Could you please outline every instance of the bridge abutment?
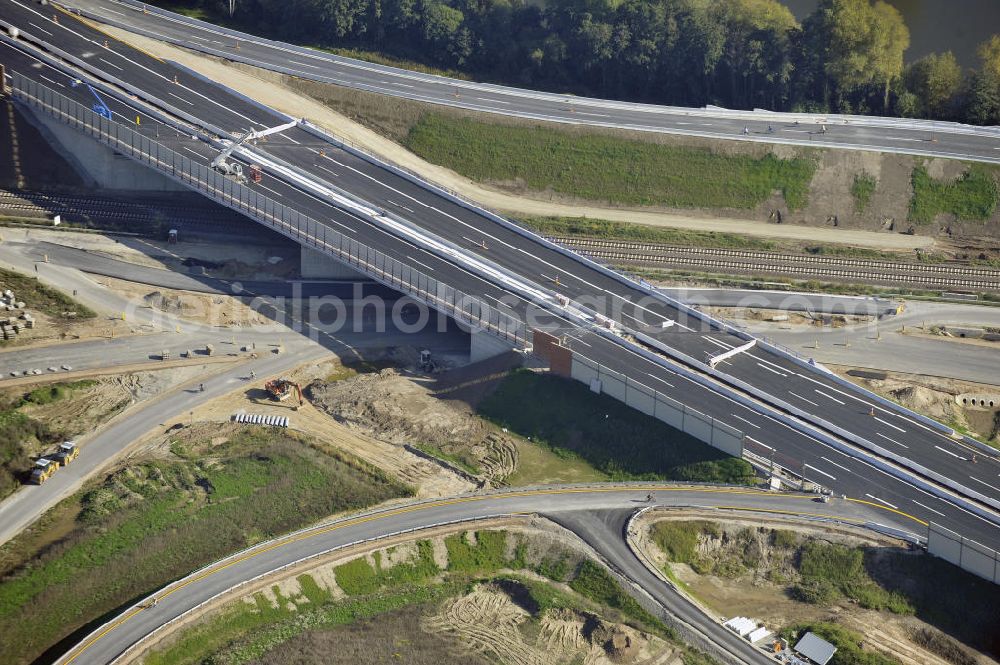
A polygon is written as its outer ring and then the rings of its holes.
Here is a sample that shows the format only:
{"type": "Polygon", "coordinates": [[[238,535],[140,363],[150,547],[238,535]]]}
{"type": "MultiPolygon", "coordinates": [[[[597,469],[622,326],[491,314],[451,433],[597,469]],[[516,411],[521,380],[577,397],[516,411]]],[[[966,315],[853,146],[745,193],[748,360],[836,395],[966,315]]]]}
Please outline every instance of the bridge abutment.
{"type": "Polygon", "coordinates": [[[166,192],[189,191],[186,187],[151,169],[143,166],[93,139],[80,131],[44,114],[37,113],[25,104],[19,107],[25,117],[54,148],[64,156],[66,160],[88,186],[103,189],[125,191],[132,190],[166,192]]]}

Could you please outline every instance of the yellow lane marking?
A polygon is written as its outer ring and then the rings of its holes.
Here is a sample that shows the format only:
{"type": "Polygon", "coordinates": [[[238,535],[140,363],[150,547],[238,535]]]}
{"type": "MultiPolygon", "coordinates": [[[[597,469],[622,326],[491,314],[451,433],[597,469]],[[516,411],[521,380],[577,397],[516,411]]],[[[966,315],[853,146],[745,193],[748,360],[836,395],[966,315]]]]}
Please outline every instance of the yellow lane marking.
{"type": "Polygon", "coordinates": [[[929,526],[927,522],[900,510],[892,508],[873,502],[861,499],[847,498],[848,501],[863,504],[897,514],[912,520],[924,526],[929,526]]]}
{"type": "Polygon", "coordinates": [[[76,15],[59,5],[53,5],[53,7],[91,29],[96,31],[132,50],[138,51],[163,64],[163,60],[149,52],[141,48],[128,43],[107,32],[97,24],[81,16],[76,15]]]}
{"type": "Polygon", "coordinates": [[[814,517],[830,519],[835,519],[838,521],[863,524],[867,521],[855,518],[839,517],[827,514],[796,511],[735,506],[726,506],[720,505],[714,507],[718,509],[751,512],[757,512],[779,514],[808,517],[814,517]]]}
{"type": "MultiPolygon", "coordinates": [[[[752,489],[675,487],[669,486],[647,486],[631,488],[618,486],[597,488],[558,488],[515,492],[504,494],[463,497],[404,507],[380,513],[345,520],[328,526],[310,530],[294,536],[276,541],[270,545],[252,550],[221,565],[207,569],[202,573],[180,583],[154,599],[161,600],[189,585],[225,570],[232,566],[284,546],[319,536],[344,528],[422,510],[494,499],[508,499],[538,496],[592,493],[651,492],[683,492],[712,493],[732,495],[755,495],[761,498],[813,500],[812,496],[800,496],[775,495],[752,489]]],[[[67,665],[72,662],[103,637],[141,612],[143,608],[135,608],[111,624],[106,629],[78,647],[76,652],[65,661],[67,665]]],[[[789,511],[718,506],[716,507],[750,511],[834,517],[830,515],[789,511]]],[[[928,523],[900,511],[862,500],[847,499],[907,517],[923,525],[928,523]]],[[[853,518],[837,518],[845,521],[864,522],[853,518]]]]}

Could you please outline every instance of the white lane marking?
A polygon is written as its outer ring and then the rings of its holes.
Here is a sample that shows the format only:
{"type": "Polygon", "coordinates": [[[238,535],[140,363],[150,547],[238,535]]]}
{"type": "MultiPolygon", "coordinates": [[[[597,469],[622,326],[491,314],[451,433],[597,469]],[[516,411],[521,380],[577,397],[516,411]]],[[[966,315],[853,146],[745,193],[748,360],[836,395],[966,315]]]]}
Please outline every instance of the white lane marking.
{"type": "Polygon", "coordinates": [[[261,184],[257,185],[262,189],[271,192],[277,196],[279,197],[283,197],[283,195],[275,190],[261,184]]]}
{"type": "Polygon", "coordinates": [[[181,101],[189,105],[194,106],[195,106],[195,104],[171,92],[168,92],[168,94],[181,101]]]}
{"type": "Polygon", "coordinates": [[[875,420],[876,420],[903,433],[906,433],[906,430],[903,429],[891,423],[890,423],[883,419],[875,416],[875,420]]]}
{"type": "Polygon", "coordinates": [[[724,343],[714,339],[706,335],[700,336],[707,341],[720,347],[724,349],[729,350],[733,347],[724,343]]]}
{"type": "Polygon", "coordinates": [[[814,393],[815,392],[829,399],[842,405],[846,403],[830,395],[829,394],[818,389],[814,389],[814,393]]]}
{"type": "Polygon", "coordinates": [[[387,199],[387,202],[392,205],[396,206],[404,210],[411,212],[415,212],[414,210],[401,204],[391,200],[387,199]]]}
{"type": "Polygon", "coordinates": [[[978,482],[998,492],[1000,492],[1000,488],[997,487],[993,485],[975,477],[971,476],[970,475],[970,479],[978,482]]]}
{"type": "Polygon", "coordinates": [[[789,390],[789,394],[817,407],[819,406],[819,404],[794,392],[790,391],[789,390]]]}
{"type": "Polygon", "coordinates": [[[898,507],[884,500],[867,493],[864,495],[887,506],[894,509],[894,510],[898,510],[898,507]]]}
{"type": "Polygon", "coordinates": [[[423,267],[430,271],[434,272],[434,268],[416,259],[409,255],[406,255],[406,259],[423,267]]]}
{"type": "Polygon", "coordinates": [[[592,348],[592,345],[588,343],[583,341],[581,338],[577,337],[569,336],[569,339],[573,341],[574,342],[581,344],[589,348],[592,348]]]}
{"type": "Polygon", "coordinates": [[[742,417],[735,414],[730,414],[735,418],[757,429],[761,429],[761,426],[750,421],[742,417]]]}
{"type": "Polygon", "coordinates": [[[777,375],[784,377],[787,377],[787,374],[773,369],[759,362],[756,363],[759,367],[777,375]]]}
{"type": "Polygon", "coordinates": [[[849,473],[854,473],[850,469],[838,463],[831,460],[824,456],[822,456],[819,458],[849,473]]]}
{"type": "Polygon", "coordinates": [[[34,23],[29,21],[28,23],[35,28],[40,31],[50,36],[54,34],[34,23]]]}
{"type": "Polygon", "coordinates": [[[967,458],[954,453],[946,449],[936,445],[934,447],[939,450],[954,457],[962,460],[966,460],[967,458]]]}
{"type": "Polygon", "coordinates": [[[876,435],[891,442],[904,448],[908,448],[910,447],[885,435],[876,431],[876,435]]]}
{"type": "Polygon", "coordinates": [[[589,116],[594,117],[600,117],[604,118],[611,117],[605,114],[600,114],[584,112],[576,112],[577,115],[589,116]]]}
{"type": "Polygon", "coordinates": [[[65,87],[63,84],[53,80],[45,76],[46,75],[39,74],[39,77],[51,83],[60,87],[65,87]]]}
{"type": "Polygon", "coordinates": [[[125,16],[125,14],[121,12],[108,8],[104,8],[103,7],[104,11],[120,15],[121,16],[125,16]]]}
{"type": "Polygon", "coordinates": [[[676,387],[675,386],[665,380],[650,373],[647,373],[648,376],[663,383],[672,388],[676,387]]]}
{"type": "Polygon", "coordinates": [[[836,478],[830,474],[809,464],[804,464],[804,466],[824,475],[832,479],[832,480],[836,480],[836,478]]]}
{"type": "Polygon", "coordinates": [[[407,88],[414,88],[415,86],[408,84],[391,81],[388,81],[389,84],[407,88]]]}
{"type": "Polygon", "coordinates": [[[116,64],[112,63],[105,59],[101,57],[98,58],[98,59],[108,65],[120,71],[124,71],[124,69],[116,64]]]}
{"type": "Polygon", "coordinates": [[[205,159],[205,157],[187,146],[181,146],[182,149],[185,150],[200,159],[205,159]]]}
{"type": "Polygon", "coordinates": [[[318,169],[319,168],[327,172],[336,177],[339,177],[339,174],[321,165],[316,165],[318,169]]]}
{"type": "Polygon", "coordinates": [[[510,102],[499,100],[487,98],[480,97],[476,97],[477,100],[506,105],[510,105],[510,102]]]}
{"type": "Polygon", "coordinates": [[[927,510],[943,517],[946,515],[914,499],[911,499],[912,502],[921,507],[927,510]]]}
{"type": "Polygon", "coordinates": [[[309,68],[316,69],[320,69],[322,68],[315,65],[299,62],[294,60],[290,60],[289,62],[296,65],[309,68]]]}

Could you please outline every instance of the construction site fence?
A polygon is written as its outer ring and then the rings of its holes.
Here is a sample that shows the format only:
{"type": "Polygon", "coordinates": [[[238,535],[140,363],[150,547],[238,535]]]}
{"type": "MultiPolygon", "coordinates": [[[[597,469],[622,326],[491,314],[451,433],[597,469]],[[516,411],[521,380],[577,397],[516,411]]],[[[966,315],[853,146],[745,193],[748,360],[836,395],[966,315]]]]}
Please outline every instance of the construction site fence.
{"type": "Polygon", "coordinates": [[[402,292],[476,330],[486,331],[516,346],[530,346],[530,333],[522,321],[502,312],[476,297],[458,290],[382,252],[364,244],[253,189],[122,124],[109,119],[39,83],[18,73],[12,73],[11,80],[14,99],[49,115],[79,130],[127,157],[151,167],[174,180],[302,244],[340,261],[376,280],[402,292]]]}
{"type": "Polygon", "coordinates": [[[636,409],[694,437],[731,456],[742,457],[744,436],[742,432],[636,381],[621,373],[590,360],[573,354],[571,372],[572,378],[589,386],[592,391],[599,394],[606,394],[636,409]]]}
{"type": "Polygon", "coordinates": [[[928,527],[927,548],[928,552],[980,577],[1000,585],[1000,554],[995,550],[978,543],[935,523],[930,523],[928,527]]]}

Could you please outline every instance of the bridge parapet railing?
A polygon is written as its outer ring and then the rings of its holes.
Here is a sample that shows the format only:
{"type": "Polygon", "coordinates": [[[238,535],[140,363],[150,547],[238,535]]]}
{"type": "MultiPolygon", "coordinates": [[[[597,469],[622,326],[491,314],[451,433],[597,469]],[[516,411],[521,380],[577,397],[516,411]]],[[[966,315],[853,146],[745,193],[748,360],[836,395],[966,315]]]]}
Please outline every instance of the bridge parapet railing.
{"type": "Polygon", "coordinates": [[[127,126],[99,115],[87,107],[24,75],[15,72],[10,75],[14,99],[79,130],[127,157],[144,164],[221,204],[245,214],[260,223],[300,243],[346,263],[360,272],[409,296],[473,328],[491,333],[517,346],[530,346],[530,332],[521,320],[503,312],[474,296],[465,293],[372,247],[364,244],[247,186],[243,185],[127,126]]]}

